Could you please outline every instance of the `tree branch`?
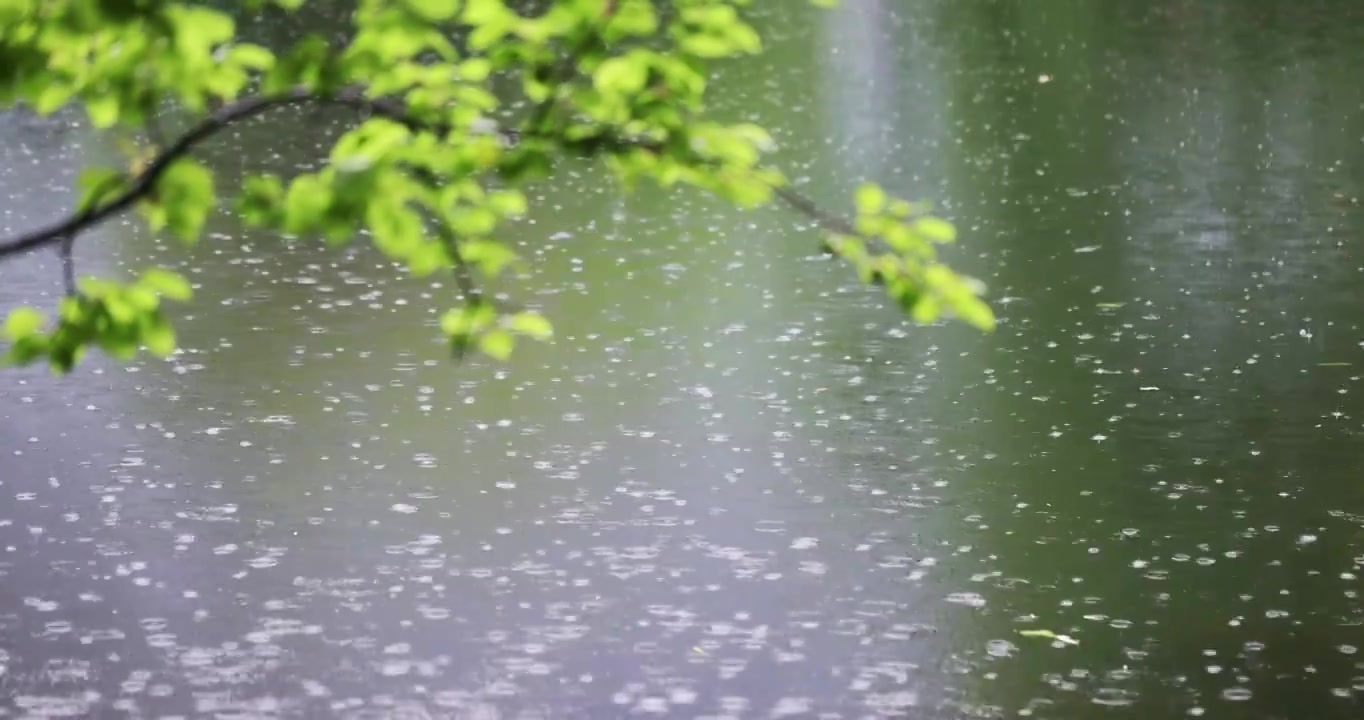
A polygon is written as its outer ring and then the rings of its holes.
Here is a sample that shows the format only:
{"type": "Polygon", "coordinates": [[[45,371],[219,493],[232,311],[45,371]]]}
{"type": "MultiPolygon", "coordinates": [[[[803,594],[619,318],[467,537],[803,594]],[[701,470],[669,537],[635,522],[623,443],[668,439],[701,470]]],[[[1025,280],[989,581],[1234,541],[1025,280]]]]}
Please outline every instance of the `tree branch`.
{"type": "MultiPolygon", "coordinates": [[[[174,162],[190,154],[196,147],[231,125],[281,107],[311,104],[344,106],[389,119],[415,131],[444,132],[447,128],[422,121],[410,115],[401,101],[366,97],[362,87],[351,87],[329,94],[302,88],[275,95],[246,97],[223,106],[193,126],[160,152],[123,191],[110,199],[80,210],[63,220],[10,239],[0,241],[0,261],[38,248],[58,246],[63,263],[64,279],[69,293],[74,289],[72,253],[74,242],[80,233],[126,210],[153,192],[159,179],[174,162]]],[[[824,211],[809,198],[787,187],[774,185],[772,189],[776,197],[827,232],[846,235],[859,235],[848,221],[824,211]]],[[[463,294],[472,295],[471,277],[458,278],[463,294]]],[[[516,134],[500,130],[493,130],[514,139],[516,134]]],[[[536,109],[547,113],[546,104],[536,109]]]]}
{"type": "Polygon", "coordinates": [[[59,240],[60,244],[59,253],[62,265],[62,275],[64,291],[67,296],[75,296],[78,292],[76,277],[74,253],[74,235],[61,237],[59,240]]]}
{"type": "Polygon", "coordinates": [[[65,219],[10,239],[0,241],[0,260],[39,248],[70,243],[82,232],[126,210],[154,191],[158,180],[173,163],[187,155],[199,145],[233,124],[281,107],[314,103],[322,105],[339,105],[361,110],[393,120],[415,130],[441,130],[408,115],[401,103],[366,97],[361,88],[348,88],[332,94],[325,94],[305,89],[299,89],[276,95],[247,97],[225,105],[192,127],[159,153],[124,191],[108,200],[77,212],[65,219]]]}
{"type": "Polygon", "coordinates": [[[811,199],[787,187],[772,185],[773,194],[794,210],[805,216],[824,230],[833,234],[857,236],[861,235],[847,220],[828,213],[823,210],[811,199]]]}

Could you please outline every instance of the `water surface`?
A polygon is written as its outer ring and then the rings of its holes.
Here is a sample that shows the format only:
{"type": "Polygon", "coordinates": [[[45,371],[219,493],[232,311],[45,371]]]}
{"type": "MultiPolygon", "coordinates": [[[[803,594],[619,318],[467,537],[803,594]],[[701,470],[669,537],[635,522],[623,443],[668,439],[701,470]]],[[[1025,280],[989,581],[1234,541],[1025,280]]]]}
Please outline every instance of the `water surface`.
{"type": "MultiPolygon", "coordinates": [[[[778,210],[741,214],[697,195],[620,194],[598,170],[572,166],[534,193],[533,214],[513,231],[533,270],[506,288],[555,320],[558,342],[525,348],[508,364],[449,364],[434,325],[455,289],[407,279],[360,243],[341,252],[248,230],[224,212],[192,252],[131,222],[108,225],[81,242],[82,271],[118,275],[155,262],[188,271],[199,293],[180,321],[184,352],[167,361],[94,362],[60,381],[39,370],[5,373],[0,407],[0,716],[445,717],[720,717],[1359,718],[1364,694],[1364,614],[1358,592],[1364,562],[1360,308],[1364,91],[1357,78],[1364,14],[1346,0],[1110,3],[1097,0],[856,0],[829,14],[782,3],[759,14],[770,52],[716,76],[717,113],[774,127],[783,165],[807,193],[834,207],[864,177],[936,202],[962,229],[954,262],[989,281],[1002,324],[990,337],[956,326],[915,328],[819,254],[807,226],[778,210]],[[1043,628],[1079,644],[1018,634],[1043,628]]],[[[61,215],[78,168],[117,157],[68,118],[46,123],[12,113],[0,118],[0,229],[12,233],[61,215]]],[[[226,179],[258,169],[314,168],[343,115],[282,114],[249,126],[205,154],[226,179]]],[[[0,268],[0,304],[51,303],[60,287],[56,260],[39,254],[0,268]]],[[[309,22],[341,23],[324,4],[309,22]]]]}

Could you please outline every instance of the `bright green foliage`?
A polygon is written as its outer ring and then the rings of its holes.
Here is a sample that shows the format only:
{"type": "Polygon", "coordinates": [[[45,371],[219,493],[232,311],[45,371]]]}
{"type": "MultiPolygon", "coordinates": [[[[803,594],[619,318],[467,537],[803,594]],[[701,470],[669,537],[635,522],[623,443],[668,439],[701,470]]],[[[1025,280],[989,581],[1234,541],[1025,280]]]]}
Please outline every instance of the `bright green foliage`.
{"type": "Polygon", "coordinates": [[[208,213],[215,203],[212,173],[205,166],[188,158],[183,158],[174,162],[160,177],[153,192],[141,203],[139,208],[154,231],[167,227],[176,236],[187,243],[195,243],[201,231],[208,213]]]}
{"type": "MultiPolygon", "coordinates": [[[[747,208],[780,199],[810,215],[806,202],[794,202],[782,174],[763,161],[774,140],[755,124],[721,124],[706,117],[707,62],[761,52],[761,38],[742,17],[743,0],[627,0],[553,0],[539,16],[520,16],[506,0],[356,0],[354,37],[343,47],[313,35],[280,52],[239,42],[230,16],[205,4],[164,0],[0,0],[0,107],[20,101],[45,114],[73,101],[82,104],[94,127],[138,129],[168,100],[201,119],[183,136],[132,161],[129,171],[93,170],[83,175],[80,212],[99,218],[135,205],[153,228],[194,243],[223,191],[246,222],[286,234],[344,244],[363,237],[418,276],[453,272],[462,295],[440,324],[456,356],[473,349],[504,359],[521,336],[544,341],[553,335],[548,321],[533,312],[513,312],[482,297],[478,285],[521,263],[498,233],[528,208],[518,185],[552,174],[556,159],[568,155],[604,160],[627,188],[642,180],[701,188],[747,208]],[[238,188],[216,188],[212,171],[191,158],[195,145],[234,122],[284,105],[343,105],[357,110],[357,124],[337,141],[323,170],[290,178],[251,176],[238,188]],[[500,128],[490,119],[503,103],[490,87],[498,77],[515,80],[531,108],[514,128],[500,128]]],[[[848,261],[865,281],[880,284],[914,319],[925,322],[952,314],[984,329],[994,325],[978,285],[937,261],[936,246],[954,239],[953,227],[869,184],[856,192],[854,224],[832,223],[820,215],[829,248],[848,261]]],[[[173,349],[174,336],[159,310],[159,298],[188,299],[188,286],[177,276],[155,270],[129,286],[88,280],[63,301],[55,326],[29,308],[12,313],[6,327],[10,360],[21,364],[45,358],[58,370],[68,370],[88,344],[124,358],[143,346],[163,355],[173,349]]],[[[302,0],[274,0],[277,8],[294,9],[302,0]]]]}
{"type": "Polygon", "coordinates": [[[880,186],[866,183],[857,189],[855,196],[857,213],[852,233],[836,233],[826,240],[828,248],[852,264],[864,282],[883,286],[889,296],[918,322],[931,322],[944,314],[953,314],[981,329],[993,329],[995,321],[991,309],[979,298],[982,290],[978,282],[960,275],[935,259],[935,245],[953,242],[956,237],[955,228],[944,220],[925,214],[910,203],[890,199],[880,186]]]}
{"type": "Polygon", "coordinates": [[[55,369],[64,372],[70,370],[83,354],[87,346],[96,345],[109,354],[121,359],[130,359],[141,346],[158,355],[167,356],[175,351],[175,332],[160,310],[161,299],[188,301],[192,295],[190,284],[181,276],[165,269],[151,268],[136,282],[125,284],[93,279],[82,280],[79,293],[64,298],[60,303],[57,321],[51,329],[46,329],[47,319],[43,314],[31,308],[19,308],[10,314],[5,325],[5,335],[10,344],[6,360],[16,364],[26,364],[39,359],[47,359],[55,369]]]}
{"type": "Polygon", "coordinates": [[[234,39],[234,23],[220,11],[193,4],[122,0],[0,0],[0,104],[24,99],[40,113],[50,113],[73,99],[81,101],[96,128],[143,121],[164,97],[173,97],[191,109],[201,109],[210,98],[225,100],[239,95],[251,74],[269,60],[270,52],[247,45],[226,45],[234,39]]]}
{"type": "Polygon", "coordinates": [[[541,341],[549,340],[553,335],[552,327],[547,319],[537,313],[526,311],[500,316],[492,304],[481,301],[472,301],[458,309],[447,312],[441,319],[441,328],[451,340],[453,352],[460,358],[473,346],[482,352],[501,361],[507,359],[514,348],[517,334],[541,341]]]}

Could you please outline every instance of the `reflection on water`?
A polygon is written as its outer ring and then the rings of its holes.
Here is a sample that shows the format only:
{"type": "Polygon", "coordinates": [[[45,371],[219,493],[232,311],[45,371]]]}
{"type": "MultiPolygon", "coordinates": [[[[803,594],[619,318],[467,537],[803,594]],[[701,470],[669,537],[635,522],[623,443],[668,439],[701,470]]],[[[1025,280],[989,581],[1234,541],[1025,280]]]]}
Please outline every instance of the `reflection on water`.
{"type": "MultiPolygon", "coordinates": [[[[0,399],[0,716],[162,715],[404,717],[825,716],[1098,718],[1125,706],[1133,717],[1358,717],[1364,689],[1364,615],[1357,589],[1364,564],[1359,305],[1364,96],[1354,72],[1364,21],[1352,2],[854,2],[831,16],[789,9],[762,19],[772,46],[765,60],[723,70],[719,110],[779,127],[791,173],[828,203],[864,175],[945,204],[970,242],[956,260],[991,281],[1004,323],[990,338],[956,327],[913,329],[812,251],[814,241],[780,213],[735,213],[703,198],[646,193],[623,200],[595,171],[575,167],[535,193],[537,213],[515,230],[535,272],[510,288],[554,318],[561,338],[502,365],[448,365],[433,326],[452,288],[408,280],[361,246],[338,252],[250,233],[225,214],[193,254],[124,224],[91,235],[81,247],[84,269],[107,274],[155,262],[186,268],[200,289],[181,326],[185,351],[169,361],[93,365],[62,381],[38,371],[9,372],[0,399]],[[1078,643],[1019,634],[1045,628],[1078,643]]],[[[58,215],[75,168],[108,155],[75,127],[10,115],[0,118],[0,223],[9,233],[58,215]]],[[[243,128],[237,142],[279,152],[208,151],[222,172],[317,163],[311,131],[334,118],[286,115],[243,128]]],[[[0,267],[0,304],[51,299],[59,279],[49,256],[0,267]]]]}

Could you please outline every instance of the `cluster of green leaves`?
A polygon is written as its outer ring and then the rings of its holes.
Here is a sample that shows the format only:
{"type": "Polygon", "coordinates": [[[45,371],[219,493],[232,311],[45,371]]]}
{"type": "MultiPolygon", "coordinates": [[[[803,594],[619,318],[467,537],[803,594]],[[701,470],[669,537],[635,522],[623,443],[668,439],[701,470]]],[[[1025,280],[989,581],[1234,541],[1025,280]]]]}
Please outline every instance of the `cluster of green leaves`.
{"type": "Polygon", "coordinates": [[[992,311],[980,296],[984,289],[978,281],[958,274],[937,259],[935,246],[956,241],[956,230],[950,223],[926,213],[926,208],[901,200],[890,198],[878,184],[868,183],[858,188],[855,195],[857,213],[851,233],[832,233],[826,240],[826,247],[852,264],[863,282],[884,287],[886,292],[907,313],[918,322],[929,323],[949,313],[983,330],[993,329],[995,322],[992,311]]]}
{"type": "Polygon", "coordinates": [[[441,319],[441,328],[452,340],[453,350],[458,358],[468,350],[471,343],[476,341],[479,351],[497,359],[504,360],[511,355],[518,335],[538,340],[547,340],[552,337],[552,325],[542,316],[532,312],[523,311],[507,314],[499,313],[495,305],[484,300],[474,300],[456,309],[448,311],[441,319]]]}
{"type": "MultiPolygon", "coordinates": [[[[540,15],[521,15],[505,0],[357,0],[353,38],[343,47],[309,35],[281,53],[238,41],[231,17],[206,5],[168,0],[0,0],[0,105],[22,100],[45,114],[73,100],[82,103],[95,127],[139,127],[167,100],[202,114],[202,121],[158,156],[137,158],[128,170],[95,170],[83,176],[82,212],[97,214],[130,197],[154,230],[167,229],[186,242],[194,243],[219,199],[211,170],[188,156],[195,142],[235,121],[281,105],[312,103],[346,106],[368,116],[337,141],[324,168],[294,177],[251,175],[233,193],[233,206],[248,223],[292,236],[317,236],[339,245],[362,237],[417,276],[454,272],[463,295],[440,323],[456,355],[474,348],[498,358],[508,356],[518,335],[544,340],[553,334],[547,320],[531,312],[505,312],[478,292],[479,285],[522,263],[500,235],[527,207],[520,185],[550,175],[556,159],[567,155],[602,158],[627,188],[642,180],[703,188],[746,208],[770,202],[787,181],[762,161],[773,139],[755,124],[720,124],[705,116],[709,62],[760,52],[761,38],[740,12],[749,0],[553,0],[540,15]],[[490,84],[497,77],[516,79],[528,109],[510,129],[494,123],[504,104],[490,84]]],[[[951,228],[872,188],[859,191],[856,233],[837,233],[828,241],[866,280],[879,282],[919,321],[950,312],[984,328],[993,322],[976,286],[936,261],[935,245],[951,237],[951,228]]],[[[44,333],[32,310],[13,315],[11,360],[24,363],[46,356],[58,370],[68,369],[84,344],[97,344],[122,357],[130,341],[164,351],[167,334],[145,278],[131,285],[87,282],[65,302],[58,325],[44,333]]],[[[302,0],[275,0],[286,11],[302,0]]]]}
{"type": "Polygon", "coordinates": [[[169,356],[177,346],[174,330],[161,311],[161,300],[188,301],[192,295],[190,284],[179,274],[160,268],[150,268],[134,283],[122,284],[92,279],[81,280],[79,293],[62,298],[55,327],[47,329],[48,321],[44,314],[32,308],[19,308],[9,314],[3,331],[10,344],[6,360],[16,364],[26,364],[41,358],[48,359],[53,368],[61,372],[69,371],[80,359],[88,346],[95,345],[116,358],[129,360],[143,347],[158,355],[169,356]]]}
{"type": "Polygon", "coordinates": [[[153,115],[164,98],[173,98],[191,110],[201,109],[211,100],[233,99],[244,89],[251,76],[268,64],[272,55],[262,47],[236,42],[232,18],[217,10],[196,4],[132,0],[0,0],[0,107],[22,99],[39,113],[51,113],[74,99],[83,104],[94,127],[105,129],[121,122],[138,123],[153,115]]]}

